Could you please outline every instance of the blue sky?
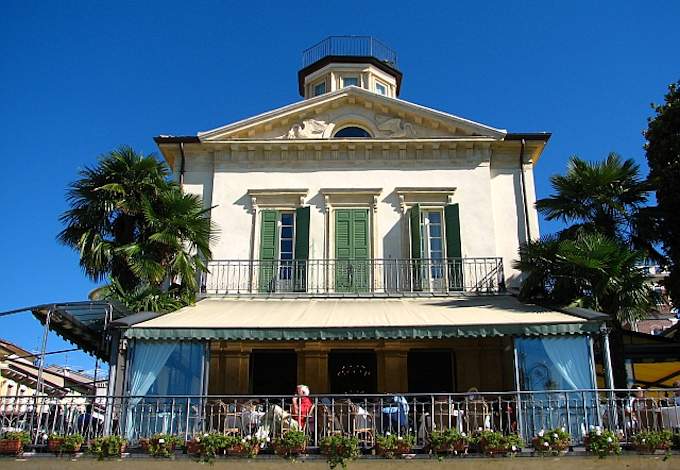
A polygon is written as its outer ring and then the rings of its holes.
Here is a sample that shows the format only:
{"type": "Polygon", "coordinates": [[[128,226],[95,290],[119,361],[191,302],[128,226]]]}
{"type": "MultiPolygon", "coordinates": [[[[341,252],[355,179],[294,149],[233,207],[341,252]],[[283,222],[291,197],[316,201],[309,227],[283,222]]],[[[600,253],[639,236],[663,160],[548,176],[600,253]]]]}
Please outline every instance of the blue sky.
{"type": "MultiPolygon", "coordinates": [[[[125,143],[147,153],[157,151],[151,137],[160,134],[193,134],[299,100],[296,79],[303,49],[332,34],[364,34],[378,37],[397,51],[404,78],[401,98],[512,131],[550,131],[554,135],[534,173],[539,198],[549,195],[548,176],[562,171],[570,154],[598,160],[612,150],[639,161],[645,170],[642,134],[652,103],[661,101],[667,84],[680,78],[680,62],[678,53],[680,2],[589,1],[394,2],[368,2],[179,2],[27,1],[5,1],[0,19],[0,151],[2,155],[0,198],[3,217],[0,245],[4,247],[4,268],[0,274],[0,311],[36,303],[83,299],[94,285],[81,275],[76,254],[54,241],[60,227],[57,216],[66,208],[63,192],[81,166],[94,164],[98,155],[125,143]]],[[[36,321],[27,316],[0,319],[0,336],[32,349],[39,343],[40,329],[36,321]]],[[[53,358],[85,369],[93,365],[84,355],[70,354],[68,358],[53,358]]],[[[58,338],[50,338],[50,350],[65,347],[58,338]]],[[[543,234],[555,230],[557,225],[542,223],[543,234]]]]}

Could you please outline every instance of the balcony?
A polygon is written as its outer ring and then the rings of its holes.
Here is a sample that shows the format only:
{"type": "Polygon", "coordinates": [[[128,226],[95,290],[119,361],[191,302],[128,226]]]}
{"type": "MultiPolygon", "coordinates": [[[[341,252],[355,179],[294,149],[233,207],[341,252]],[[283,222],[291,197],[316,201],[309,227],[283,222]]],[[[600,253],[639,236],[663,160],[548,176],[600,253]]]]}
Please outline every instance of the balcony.
{"type": "Polygon", "coordinates": [[[368,36],[331,36],[324,39],[315,45],[303,51],[302,58],[302,67],[304,68],[326,57],[333,56],[373,57],[385,63],[395,69],[397,65],[397,56],[396,52],[375,38],[368,36]]]}
{"type": "Polygon", "coordinates": [[[201,275],[201,295],[206,296],[237,296],[246,295],[302,297],[385,297],[475,295],[500,293],[505,290],[502,258],[486,257],[482,258],[414,259],[367,259],[345,260],[325,259],[293,260],[214,260],[208,263],[208,272],[201,275]]]}

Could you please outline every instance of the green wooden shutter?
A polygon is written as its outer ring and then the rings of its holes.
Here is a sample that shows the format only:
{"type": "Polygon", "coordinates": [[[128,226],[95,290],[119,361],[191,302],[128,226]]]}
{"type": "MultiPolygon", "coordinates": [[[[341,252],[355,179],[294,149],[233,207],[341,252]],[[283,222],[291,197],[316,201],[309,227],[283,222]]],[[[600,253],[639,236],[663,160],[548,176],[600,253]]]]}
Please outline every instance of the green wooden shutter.
{"type": "Polygon", "coordinates": [[[297,292],[306,292],[307,262],[309,255],[309,238],[310,216],[310,206],[306,207],[298,207],[295,212],[295,260],[293,273],[294,279],[294,290],[297,292]]]}
{"type": "Polygon", "coordinates": [[[310,206],[305,207],[298,207],[295,212],[295,260],[307,260],[309,256],[309,239],[310,217],[310,206]]]}
{"type": "Polygon", "coordinates": [[[421,262],[419,261],[422,257],[421,236],[420,207],[416,203],[409,211],[411,247],[411,256],[412,288],[417,291],[422,290],[422,283],[423,275],[422,271],[423,267],[421,262]]]}
{"type": "Polygon", "coordinates": [[[368,210],[362,209],[336,209],[335,214],[335,241],[336,267],[335,271],[336,279],[336,288],[337,292],[362,291],[368,288],[370,244],[368,210]]]}
{"type": "Polygon", "coordinates": [[[462,290],[464,286],[462,259],[460,259],[462,255],[461,242],[459,212],[459,204],[452,204],[445,207],[446,248],[447,248],[449,287],[452,290],[462,290]]]}
{"type": "Polygon", "coordinates": [[[446,238],[447,258],[459,258],[462,256],[459,214],[459,204],[452,204],[450,205],[446,205],[445,210],[446,238]]]}
{"type": "Polygon", "coordinates": [[[409,209],[410,226],[411,242],[411,259],[418,259],[422,258],[421,247],[420,214],[420,209],[418,203],[409,209]]]}
{"type": "Polygon", "coordinates": [[[362,209],[354,209],[352,212],[352,235],[353,241],[352,286],[353,290],[359,292],[367,292],[370,281],[370,267],[369,258],[370,252],[369,229],[369,219],[368,210],[362,209]]]}
{"type": "Polygon", "coordinates": [[[263,210],[261,213],[259,271],[259,292],[271,292],[275,291],[276,281],[276,268],[278,228],[278,213],[274,210],[263,210]]]}

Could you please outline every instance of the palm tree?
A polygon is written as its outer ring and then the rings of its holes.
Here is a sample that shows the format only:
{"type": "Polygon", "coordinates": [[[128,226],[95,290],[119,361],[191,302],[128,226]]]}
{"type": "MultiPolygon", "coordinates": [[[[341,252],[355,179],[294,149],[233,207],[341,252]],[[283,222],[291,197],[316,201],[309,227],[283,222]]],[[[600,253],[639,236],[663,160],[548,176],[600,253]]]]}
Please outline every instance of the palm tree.
{"type": "Polygon", "coordinates": [[[148,295],[166,292],[173,286],[173,295],[188,300],[197,290],[196,272],[205,269],[205,261],[211,259],[210,244],[215,232],[208,213],[197,196],[183,194],[177,184],[169,180],[170,172],[167,166],[152,156],[138,153],[129,147],[121,147],[102,156],[97,166],[81,170],[79,179],[70,185],[67,198],[71,208],[62,214],[60,220],[65,226],[57,238],[64,244],[79,251],[80,264],[88,277],[95,281],[112,280],[109,294],[124,299],[146,291],[148,295]]]}
{"type": "Polygon", "coordinates": [[[601,233],[611,238],[631,243],[639,211],[647,202],[649,186],[640,176],[640,167],[631,159],[623,160],[616,153],[610,153],[604,161],[591,163],[575,156],[569,160],[566,175],[553,175],[550,180],[555,194],[536,202],[537,209],[545,216],[546,220],[558,220],[572,225],[562,233],[567,237],[572,236],[575,230],[582,230],[601,233]]]}
{"type": "Polygon", "coordinates": [[[644,274],[638,267],[646,256],[661,258],[648,235],[653,226],[653,219],[646,206],[649,186],[640,176],[639,166],[631,159],[624,160],[612,152],[604,161],[591,163],[576,157],[570,159],[566,174],[550,177],[554,194],[537,202],[536,207],[549,220],[559,220],[571,225],[554,236],[531,242],[520,248],[520,260],[514,265],[523,272],[523,282],[519,297],[559,305],[579,305],[609,314],[613,328],[612,349],[617,386],[625,386],[625,372],[621,331],[624,325],[645,317],[654,304],[654,295],[646,282],[644,274]]]}

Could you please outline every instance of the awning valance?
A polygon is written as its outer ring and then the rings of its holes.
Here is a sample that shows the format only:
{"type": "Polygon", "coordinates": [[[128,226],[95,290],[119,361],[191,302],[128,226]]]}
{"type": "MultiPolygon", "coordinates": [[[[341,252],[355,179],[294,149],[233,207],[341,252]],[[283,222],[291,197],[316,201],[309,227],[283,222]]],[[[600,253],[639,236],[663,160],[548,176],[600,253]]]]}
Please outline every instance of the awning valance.
{"type": "Polygon", "coordinates": [[[127,338],[154,340],[315,340],[398,339],[429,339],[515,335],[585,334],[597,331],[600,322],[578,316],[522,303],[510,295],[433,299],[204,299],[193,305],[168,314],[134,324],[124,332],[127,338]]]}

